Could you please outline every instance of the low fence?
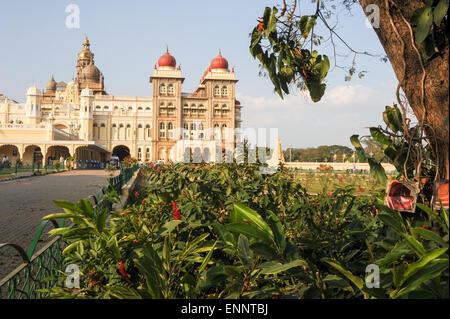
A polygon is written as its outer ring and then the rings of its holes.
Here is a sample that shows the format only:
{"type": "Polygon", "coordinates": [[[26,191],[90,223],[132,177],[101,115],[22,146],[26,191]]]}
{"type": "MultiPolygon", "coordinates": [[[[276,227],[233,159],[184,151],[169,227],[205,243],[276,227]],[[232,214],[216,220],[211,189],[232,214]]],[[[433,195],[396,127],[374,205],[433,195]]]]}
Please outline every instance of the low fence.
{"type": "MultiPolygon", "coordinates": [[[[61,273],[64,269],[64,258],[61,253],[68,244],[62,237],[58,236],[54,238],[44,245],[39,251],[35,252],[38,242],[40,241],[45,227],[50,223],[56,228],[63,227],[65,223],[65,218],[58,224],[55,220],[42,221],[27,252],[21,247],[12,243],[0,243],[0,250],[9,247],[15,249],[22,259],[23,263],[0,281],[0,298],[5,299],[39,299],[44,298],[48,295],[38,290],[51,288],[57,283],[61,273]]],[[[114,189],[120,194],[121,189],[131,178],[139,168],[137,164],[130,168],[122,168],[119,175],[111,178],[110,177],[108,186],[104,187],[95,195],[88,197],[93,203],[95,214],[106,208],[112,211],[112,203],[102,197],[103,195],[114,189]]]]}
{"type": "Polygon", "coordinates": [[[64,170],[64,166],[45,165],[45,166],[33,164],[29,165],[13,165],[13,166],[6,164],[0,164],[0,179],[3,177],[12,177],[27,174],[43,173],[56,172],[64,170]]]}

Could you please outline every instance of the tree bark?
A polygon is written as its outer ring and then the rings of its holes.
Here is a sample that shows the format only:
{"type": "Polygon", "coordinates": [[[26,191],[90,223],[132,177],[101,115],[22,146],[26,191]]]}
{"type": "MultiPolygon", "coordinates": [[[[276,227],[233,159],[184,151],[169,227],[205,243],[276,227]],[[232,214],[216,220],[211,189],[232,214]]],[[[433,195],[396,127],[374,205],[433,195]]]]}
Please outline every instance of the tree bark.
{"type": "Polygon", "coordinates": [[[410,26],[409,22],[415,10],[423,6],[423,2],[419,0],[359,0],[363,10],[370,4],[379,6],[380,20],[379,28],[374,29],[391,63],[397,78],[401,83],[401,87],[417,119],[425,125],[425,131],[430,140],[434,144],[433,151],[438,167],[438,177],[448,179],[449,175],[449,124],[444,126],[444,121],[449,117],[449,46],[447,45],[440,55],[426,62],[421,55],[421,48],[415,44],[415,27],[410,26]],[[422,95],[422,84],[424,93],[422,95]],[[433,135],[436,139],[435,143],[433,135]]]}

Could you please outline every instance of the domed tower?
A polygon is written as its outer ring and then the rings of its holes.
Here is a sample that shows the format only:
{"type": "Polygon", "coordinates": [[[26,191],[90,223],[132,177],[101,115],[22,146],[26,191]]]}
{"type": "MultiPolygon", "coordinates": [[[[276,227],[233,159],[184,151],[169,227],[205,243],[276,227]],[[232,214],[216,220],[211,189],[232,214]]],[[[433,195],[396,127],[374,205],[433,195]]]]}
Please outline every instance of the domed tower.
{"type": "Polygon", "coordinates": [[[104,78],[102,74],[99,69],[95,66],[94,61],[94,55],[90,49],[90,43],[86,35],[82,46],[82,50],[78,54],[78,59],[76,68],[77,72],[76,82],[78,86],[80,93],[82,89],[89,87],[93,91],[94,95],[98,94],[102,95],[106,93],[104,89],[104,78]]]}
{"type": "Polygon", "coordinates": [[[57,84],[58,83],[54,80],[53,73],[50,80],[47,84],[46,87],[46,93],[55,93],[57,84]]]}
{"type": "Polygon", "coordinates": [[[76,67],[77,73],[77,78],[79,74],[80,75],[83,68],[88,65],[92,62],[93,63],[94,54],[90,51],[90,43],[86,35],[84,41],[82,45],[82,49],[83,50],[78,53],[78,59],[76,67]]]}
{"type": "Polygon", "coordinates": [[[156,155],[166,151],[165,159],[169,158],[167,150],[175,144],[175,140],[179,138],[175,133],[171,138],[167,135],[161,135],[160,126],[163,121],[159,122],[159,115],[163,112],[170,112],[165,115],[166,121],[172,123],[174,128],[181,128],[181,123],[182,109],[181,98],[182,84],[184,80],[182,76],[181,67],[177,65],[175,57],[170,54],[167,46],[165,53],[159,57],[157,64],[155,63],[153,74],[150,78],[153,87],[152,102],[153,106],[152,111],[153,118],[152,133],[155,138],[152,141],[152,153],[156,161],[156,155]],[[156,144],[161,141],[167,144],[162,148],[158,149],[156,144]]]}

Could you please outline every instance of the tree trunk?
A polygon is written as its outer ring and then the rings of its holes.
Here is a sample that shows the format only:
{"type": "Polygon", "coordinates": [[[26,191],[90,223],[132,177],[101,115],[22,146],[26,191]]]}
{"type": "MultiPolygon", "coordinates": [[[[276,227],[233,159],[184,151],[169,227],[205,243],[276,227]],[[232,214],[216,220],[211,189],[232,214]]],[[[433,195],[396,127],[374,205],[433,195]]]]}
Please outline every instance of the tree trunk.
{"type": "Polygon", "coordinates": [[[411,34],[409,22],[414,11],[425,5],[419,0],[358,0],[364,10],[368,4],[374,4],[379,7],[380,19],[379,28],[374,29],[391,63],[398,80],[402,82],[401,87],[417,119],[425,124],[425,129],[427,136],[431,137],[431,141],[434,145],[433,136],[436,137],[437,150],[434,154],[438,165],[439,178],[449,178],[449,124],[444,126],[444,122],[449,116],[449,48],[448,44],[440,55],[426,62],[421,55],[421,48],[415,44],[415,27],[411,27],[414,34],[411,34]],[[422,83],[424,83],[424,97],[422,93],[422,83]],[[424,73],[419,58],[423,61],[424,73]],[[422,80],[425,73],[425,81],[422,80]],[[419,54],[413,46],[417,48],[419,54]]]}

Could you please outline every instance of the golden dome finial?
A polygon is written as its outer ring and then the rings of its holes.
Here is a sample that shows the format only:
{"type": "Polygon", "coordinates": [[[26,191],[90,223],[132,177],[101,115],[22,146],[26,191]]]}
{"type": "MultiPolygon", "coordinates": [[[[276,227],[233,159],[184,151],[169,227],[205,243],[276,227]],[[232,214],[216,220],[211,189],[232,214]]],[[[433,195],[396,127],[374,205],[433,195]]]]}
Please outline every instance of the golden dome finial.
{"type": "Polygon", "coordinates": [[[221,58],[221,49],[219,47],[219,55],[221,58]]]}
{"type": "Polygon", "coordinates": [[[89,39],[88,38],[86,34],[85,33],[85,38],[83,42],[83,47],[89,49],[90,45],[89,39]]]}
{"type": "Polygon", "coordinates": [[[168,46],[167,44],[166,46],[166,53],[168,54],[169,53],[168,46]]]}

